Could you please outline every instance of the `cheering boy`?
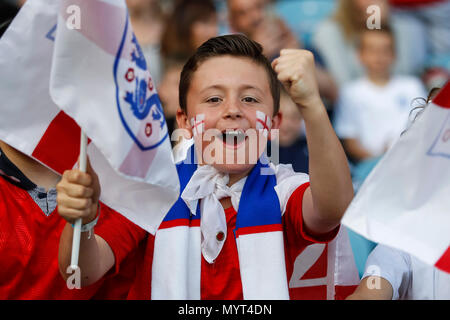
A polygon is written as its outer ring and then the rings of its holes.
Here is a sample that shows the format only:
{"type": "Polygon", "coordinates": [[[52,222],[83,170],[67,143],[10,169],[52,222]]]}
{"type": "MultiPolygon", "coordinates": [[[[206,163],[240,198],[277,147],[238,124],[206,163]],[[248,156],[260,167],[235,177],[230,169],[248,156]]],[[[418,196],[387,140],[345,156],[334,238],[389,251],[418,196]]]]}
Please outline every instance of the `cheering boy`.
{"type": "MultiPolygon", "coordinates": [[[[201,46],[185,65],[181,74],[179,92],[181,108],[177,112],[178,126],[194,137],[195,142],[188,155],[196,154],[198,165],[189,159],[177,165],[181,186],[180,198],[168,213],[154,237],[148,235],[146,250],[142,258],[142,266],[137,267],[136,284],[130,293],[129,298],[176,299],[329,299],[346,297],[357,282],[356,274],[353,259],[345,232],[339,229],[340,220],[353,195],[352,184],[346,157],[329,121],[326,111],[319,97],[312,53],[302,50],[282,50],[280,56],[271,65],[264,56],[260,45],[241,35],[229,35],[210,39],[201,46]],[[282,115],[278,112],[280,91],[280,80],[300,110],[305,121],[310,159],[310,176],[294,172],[290,166],[272,165],[262,153],[267,139],[272,137],[272,129],[279,129],[282,115]]],[[[115,266],[116,273],[122,259],[141,246],[138,230],[132,224],[116,227],[115,233],[96,232],[96,236],[89,239],[86,234],[81,235],[80,266],[84,285],[95,282],[115,266]]],[[[70,222],[77,218],[83,218],[83,223],[88,223],[96,218],[96,200],[91,197],[96,178],[93,172],[84,173],[75,170],[66,172],[58,186],[59,214],[70,222]]],[[[60,239],[60,269],[65,270],[69,264],[72,227],[67,225],[60,239]]]]}

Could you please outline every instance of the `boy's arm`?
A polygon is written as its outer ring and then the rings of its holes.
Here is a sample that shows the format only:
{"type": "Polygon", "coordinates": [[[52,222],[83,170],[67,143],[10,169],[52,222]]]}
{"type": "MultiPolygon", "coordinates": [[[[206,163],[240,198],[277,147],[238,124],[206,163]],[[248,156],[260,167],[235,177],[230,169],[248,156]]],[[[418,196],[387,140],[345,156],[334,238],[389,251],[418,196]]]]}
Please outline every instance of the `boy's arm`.
{"type": "MultiPolygon", "coordinates": [[[[73,228],[71,225],[78,217],[83,219],[83,225],[88,223],[95,219],[99,203],[100,187],[97,176],[88,163],[87,174],[77,170],[72,170],[66,171],[57,186],[57,193],[58,213],[68,222],[65,227],[60,238],[59,253],[58,259],[60,272],[65,280],[71,275],[71,272],[67,273],[67,269],[70,265],[72,248],[73,228]]],[[[101,278],[113,267],[115,260],[112,250],[105,240],[96,235],[88,239],[89,232],[82,232],[80,240],[79,261],[78,265],[81,273],[81,286],[87,286],[97,281],[101,278]]]]}
{"type": "Polygon", "coordinates": [[[353,188],[347,160],[343,149],[333,129],[324,106],[320,98],[315,72],[314,58],[312,53],[305,50],[285,49],[280,52],[280,57],[275,60],[272,65],[278,76],[293,100],[298,106],[305,121],[307,142],[308,141],[310,186],[305,192],[303,200],[303,217],[306,227],[314,233],[326,233],[336,228],[339,224],[342,216],[353,197],[353,188]]]}

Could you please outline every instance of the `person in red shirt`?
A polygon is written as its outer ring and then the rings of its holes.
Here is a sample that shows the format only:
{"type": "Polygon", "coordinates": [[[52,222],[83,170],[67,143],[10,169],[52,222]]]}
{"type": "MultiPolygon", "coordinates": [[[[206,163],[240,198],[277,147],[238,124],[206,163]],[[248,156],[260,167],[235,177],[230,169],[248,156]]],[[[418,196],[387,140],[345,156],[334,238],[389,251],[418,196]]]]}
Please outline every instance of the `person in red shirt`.
{"type": "MultiPolygon", "coordinates": [[[[13,299],[39,300],[58,299],[124,299],[128,293],[135,271],[134,257],[128,257],[123,264],[122,272],[114,277],[107,276],[91,286],[80,289],[74,288],[75,283],[67,283],[61,278],[58,265],[58,241],[66,222],[56,212],[56,183],[60,180],[60,176],[41,164],[10,146],[4,142],[0,140],[0,296],[0,300],[13,299]]],[[[97,227],[101,230],[104,225],[111,227],[120,223],[124,218],[105,206],[102,207],[102,220],[97,227]]]]}
{"type": "MultiPolygon", "coordinates": [[[[341,217],[354,195],[346,157],[329,121],[326,111],[319,97],[312,53],[302,50],[282,50],[279,57],[271,65],[264,56],[260,45],[242,35],[229,35],[210,39],[204,43],[184,66],[180,82],[180,108],[177,113],[177,124],[194,138],[197,155],[201,155],[200,164],[192,173],[186,173],[187,167],[178,166],[181,185],[181,196],[169,212],[154,236],[142,234],[128,222],[113,230],[95,230],[95,238],[82,233],[80,248],[80,268],[82,272],[82,286],[89,286],[108,274],[120,272],[120,263],[132,252],[136,252],[138,266],[135,281],[128,295],[129,299],[288,299],[324,299],[343,298],[352,292],[355,282],[343,281],[339,289],[334,275],[346,276],[340,272],[354,257],[335,253],[347,251],[342,246],[345,242],[344,228],[339,228],[341,217]],[[279,112],[280,80],[300,110],[305,121],[310,157],[310,176],[294,172],[291,167],[251,163],[248,153],[244,163],[224,162],[220,159],[234,159],[238,150],[252,143],[241,133],[253,129],[268,133],[269,128],[278,129],[282,118],[279,112]],[[220,133],[212,142],[206,143],[203,136],[209,129],[220,133]],[[224,155],[217,152],[207,158],[207,149],[221,144],[224,155]],[[266,176],[257,169],[267,169],[274,174],[266,176]]],[[[60,239],[59,261],[61,271],[69,266],[73,229],[69,223],[80,217],[85,225],[95,220],[97,214],[99,189],[97,176],[89,167],[86,173],[75,170],[66,171],[57,186],[59,214],[68,221],[60,239]]],[[[266,140],[257,140],[258,145],[265,145],[266,140]]],[[[263,150],[257,150],[259,157],[263,150]]]]}

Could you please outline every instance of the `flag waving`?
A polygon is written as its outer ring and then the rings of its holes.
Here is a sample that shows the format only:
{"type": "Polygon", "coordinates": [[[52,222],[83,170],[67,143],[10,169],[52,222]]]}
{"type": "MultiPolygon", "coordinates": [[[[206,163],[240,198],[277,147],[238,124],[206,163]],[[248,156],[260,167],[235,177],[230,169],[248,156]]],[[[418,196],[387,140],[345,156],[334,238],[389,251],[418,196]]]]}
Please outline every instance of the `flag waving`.
{"type": "Polygon", "coordinates": [[[386,154],[366,179],[344,215],[342,223],[371,240],[408,252],[421,260],[442,270],[450,273],[450,115],[450,83],[446,84],[409,129],[386,154]]]}
{"type": "Polygon", "coordinates": [[[6,103],[1,106],[3,115],[0,121],[0,139],[58,172],[73,168],[78,158],[81,128],[91,141],[87,149],[92,166],[98,174],[102,190],[101,201],[108,205],[151,233],[155,232],[163,218],[177,198],[179,186],[166,124],[161,105],[139,45],[133,33],[124,0],[79,0],[71,1],[36,0],[27,1],[0,41],[0,73],[3,79],[11,79],[8,83],[0,88],[0,94],[6,103]]]}

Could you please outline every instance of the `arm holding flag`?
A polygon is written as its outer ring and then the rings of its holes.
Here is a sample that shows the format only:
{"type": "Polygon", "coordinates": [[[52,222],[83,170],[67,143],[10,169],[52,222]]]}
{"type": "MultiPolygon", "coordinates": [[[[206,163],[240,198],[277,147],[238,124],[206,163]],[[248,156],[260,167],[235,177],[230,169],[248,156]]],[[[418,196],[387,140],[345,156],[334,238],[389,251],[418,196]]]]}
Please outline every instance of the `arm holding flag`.
{"type": "MultiPolygon", "coordinates": [[[[97,175],[88,162],[86,173],[76,170],[71,170],[65,171],[57,187],[58,194],[57,198],[59,214],[68,222],[64,229],[60,239],[59,254],[59,264],[60,272],[65,280],[68,277],[67,269],[71,263],[72,242],[74,229],[71,224],[81,217],[83,226],[95,220],[100,208],[99,199],[101,189],[97,175]]],[[[97,235],[93,237],[89,237],[89,233],[83,232],[80,239],[80,247],[79,266],[82,275],[81,282],[81,286],[86,286],[96,282],[106,274],[111,268],[115,262],[113,251],[104,239],[97,235]]]]}

